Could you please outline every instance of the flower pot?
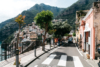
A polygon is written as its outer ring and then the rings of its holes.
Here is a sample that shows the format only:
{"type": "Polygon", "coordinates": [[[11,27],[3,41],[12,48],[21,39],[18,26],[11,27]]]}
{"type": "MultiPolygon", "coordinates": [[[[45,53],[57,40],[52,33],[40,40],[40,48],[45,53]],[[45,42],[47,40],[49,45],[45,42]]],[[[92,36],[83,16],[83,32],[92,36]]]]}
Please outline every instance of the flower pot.
{"type": "Polygon", "coordinates": [[[86,50],[82,49],[83,52],[86,52],[84,51],[86,50]]]}
{"type": "Polygon", "coordinates": [[[86,54],[88,60],[89,58],[90,60],[90,55],[88,54],[86,54]]]}

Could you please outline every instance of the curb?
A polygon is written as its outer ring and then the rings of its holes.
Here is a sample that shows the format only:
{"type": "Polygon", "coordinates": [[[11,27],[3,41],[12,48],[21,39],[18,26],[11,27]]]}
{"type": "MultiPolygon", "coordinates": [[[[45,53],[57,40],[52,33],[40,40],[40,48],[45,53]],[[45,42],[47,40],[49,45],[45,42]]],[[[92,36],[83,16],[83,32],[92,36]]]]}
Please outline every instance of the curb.
{"type": "Polygon", "coordinates": [[[32,63],[34,61],[43,55],[51,50],[54,50],[52,49],[59,47],[57,46],[53,48],[46,51],[35,58],[28,63],[27,63],[24,65],[25,64],[21,65],[19,66],[21,67],[26,67],[32,63]]]}

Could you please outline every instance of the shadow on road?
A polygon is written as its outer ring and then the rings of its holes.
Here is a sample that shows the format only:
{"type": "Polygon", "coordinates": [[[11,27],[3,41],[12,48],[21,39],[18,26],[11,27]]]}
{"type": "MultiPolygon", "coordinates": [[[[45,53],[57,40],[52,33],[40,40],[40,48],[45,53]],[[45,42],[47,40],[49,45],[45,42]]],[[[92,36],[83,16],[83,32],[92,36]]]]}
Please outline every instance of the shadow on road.
{"type": "Polygon", "coordinates": [[[67,56],[67,61],[73,61],[73,58],[71,56],[67,56]]]}
{"type": "Polygon", "coordinates": [[[48,57],[52,54],[56,55],[57,56],[53,59],[58,59],[58,61],[61,57],[63,55],[67,56],[67,60],[65,61],[73,61],[73,58],[72,57],[67,55],[68,54],[61,52],[56,52],[58,51],[51,53],[48,57]]]}
{"type": "Polygon", "coordinates": [[[64,43],[64,45],[61,44],[60,46],[67,47],[76,47],[74,43],[64,43]]]}

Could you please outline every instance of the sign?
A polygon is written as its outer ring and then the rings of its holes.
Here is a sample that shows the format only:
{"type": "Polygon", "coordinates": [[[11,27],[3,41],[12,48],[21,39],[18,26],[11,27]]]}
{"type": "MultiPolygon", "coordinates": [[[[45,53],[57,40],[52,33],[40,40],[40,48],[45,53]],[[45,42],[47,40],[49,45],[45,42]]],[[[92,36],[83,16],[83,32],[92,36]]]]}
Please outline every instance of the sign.
{"type": "Polygon", "coordinates": [[[89,24],[87,23],[86,23],[84,32],[85,31],[90,31],[89,24]]]}
{"type": "Polygon", "coordinates": [[[88,39],[88,44],[91,45],[91,40],[89,36],[88,39]]]}
{"type": "Polygon", "coordinates": [[[32,32],[31,34],[30,32],[30,39],[33,40],[37,38],[37,34],[32,32]]]}

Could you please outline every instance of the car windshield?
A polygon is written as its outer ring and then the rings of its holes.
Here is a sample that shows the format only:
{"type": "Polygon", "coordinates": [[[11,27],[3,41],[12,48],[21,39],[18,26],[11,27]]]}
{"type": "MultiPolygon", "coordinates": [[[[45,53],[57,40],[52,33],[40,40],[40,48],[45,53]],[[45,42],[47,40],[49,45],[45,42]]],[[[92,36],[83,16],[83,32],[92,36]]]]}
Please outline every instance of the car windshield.
{"type": "Polygon", "coordinates": [[[72,41],[72,37],[70,37],[69,40],[72,41]]]}

